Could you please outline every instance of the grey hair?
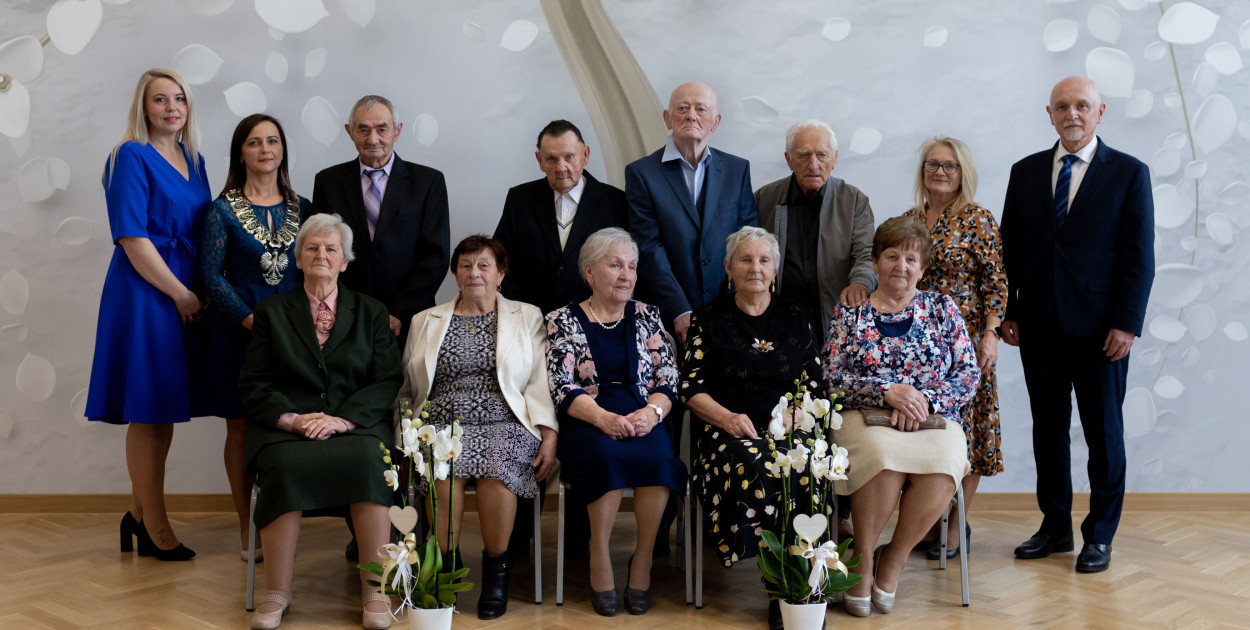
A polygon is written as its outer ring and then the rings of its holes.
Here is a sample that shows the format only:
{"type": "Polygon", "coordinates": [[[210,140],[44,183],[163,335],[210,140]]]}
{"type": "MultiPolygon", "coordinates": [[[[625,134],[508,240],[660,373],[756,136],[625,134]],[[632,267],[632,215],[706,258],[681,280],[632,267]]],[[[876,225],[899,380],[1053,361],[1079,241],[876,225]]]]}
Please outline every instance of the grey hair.
{"type": "Polygon", "coordinates": [[[297,254],[302,251],[307,238],[326,234],[334,230],[339,232],[346,262],[352,262],[355,258],[353,247],[353,233],[351,229],[338,214],[314,214],[305,220],[296,237],[296,250],[297,254]]]}
{"type": "Polygon", "coordinates": [[[779,248],[779,244],[775,236],[762,227],[746,226],[731,234],[726,240],[726,253],[724,261],[727,267],[740,246],[760,240],[765,240],[770,244],[774,265],[781,265],[779,248]]]}
{"type": "Polygon", "coordinates": [[[589,286],[585,271],[586,267],[596,264],[615,246],[628,244],[631,248],[636,259],[639,255],[638,246],[628,231],[618,227],[609,227],[597,231],[587,238],[580,250],[578,260],[578,266],[582,273],[582,280],[589,286]]]}
{"type": "Polygon", "coordinates": [[[801,131],[812,129],[817,129],[822,130],[828,134],[831,148],[834,152],[838,150],[838,144],[836,135],[830,126],[821,120],[815,119],[810,119],[793,124],[787,131],[786,136],[786,152],[792,152],[795,138],[801,131]]]}
{"type": "Polygon", "coordinates": [[[393,122],[398,123],[393,104],[387,98],[377,95],[366,95],[358,100],[350,110],[348,124],[354,124],[356,113],[361,110],[367,111],[378,105],[384,106],[391,115],[393,122]]]}

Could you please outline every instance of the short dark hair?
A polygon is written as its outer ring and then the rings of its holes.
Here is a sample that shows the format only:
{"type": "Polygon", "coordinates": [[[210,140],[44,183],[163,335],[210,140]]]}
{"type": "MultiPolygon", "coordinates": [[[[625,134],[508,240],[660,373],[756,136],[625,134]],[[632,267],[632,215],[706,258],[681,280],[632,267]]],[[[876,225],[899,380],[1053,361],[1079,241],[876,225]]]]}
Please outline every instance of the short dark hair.
{"type": "Polygon", "coordinates": [[[578,127],[567,120],[559,119],[548,123],[539,133],[536,144],[536,149],[541,149],[541,142],[544,136],[558,137],[570,132],[574,133],[578,141],[584,145],[585,143],[582,135],[578,127]]]}
{"type": "Polygon", "coordinates": [[[922,266],[927,269],[931,262],[931,253],[932,243],[930,233],[921,219],[905,215],[891,218],[882,223],[877,229],[874,235],[871,253],[872,260],[876,261],[885,249],[896,247],[907,249],[914,249],[920,254],[922,266]]]}
{"type": "Polygon", "coordinates": [[[498,241],[483,234],[475,234],[467,237],[460,242],[453,251],[450,263],[450,271],[454,276],[460,258],[465,255],[477,254],[485,250],[489,251],[495,259],[496,266],[500,273],[505,273],[508,268],[508,254],[504,245],[498,241]]]}

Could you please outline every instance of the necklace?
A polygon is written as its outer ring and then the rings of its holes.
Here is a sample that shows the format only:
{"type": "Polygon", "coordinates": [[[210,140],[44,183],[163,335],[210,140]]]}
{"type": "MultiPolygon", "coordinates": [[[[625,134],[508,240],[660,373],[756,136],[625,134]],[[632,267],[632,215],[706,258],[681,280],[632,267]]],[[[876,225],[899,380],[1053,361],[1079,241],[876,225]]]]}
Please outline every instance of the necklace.
{"type": "Polygon", "coordinates": [[[624,320],[624,310],[622,309],[621,314],[616,321],[609,325],[602,322],[597,315],[593,306],[593,300],[587,300],[591,315],[595,322],[601,326],[606,330],[613,330],[624,320]]]}
{"type": "Polygon", "coordinates": [[[252,205],[246,198],[241,189],[237,188],[227,192],[225,196],[245,232],[249,233],[261,244],[264,251],[258,262],[267,285],[275,286],[281,282],[285,271],[289,264],[289,259],[285,250],[294,241],[299,229],[300,216],[298,199],[293,192],[288,192],[285,201],[285,219],[282,226],[276,232],[270,230],[257,218],[252,205]]]}
{"type": "Polygon", "coordinates": [[[889,308],[883,297],[878,294],[878,291],[874,291],[870,296],[870,304],[879,311],[892,314],[902,312],[911,302],[915,295],[914,291],[912,297],[902,302],[902,305],[896,308],[889,308]]]}

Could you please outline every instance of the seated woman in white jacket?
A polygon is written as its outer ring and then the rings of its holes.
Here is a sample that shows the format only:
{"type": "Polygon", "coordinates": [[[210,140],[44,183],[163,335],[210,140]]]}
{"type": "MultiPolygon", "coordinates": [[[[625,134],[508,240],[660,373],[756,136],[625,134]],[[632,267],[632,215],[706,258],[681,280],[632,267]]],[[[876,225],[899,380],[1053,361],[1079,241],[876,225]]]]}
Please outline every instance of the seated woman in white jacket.
{"type": "Polygon", "coordinates": [[[447,537],[449,515],[458,538],[461,528],[466,480],[475,479],[484,548],[478,616],[490,620],[505,614],[511,561],[506,553],[519,497],[536,498],[539,482],[546,478],[556,461],[557,425],[546,377],[544,344],[546,336],[542,313],[533,305],[506,300],[497,290],[507,268],[507,253],[502,243],[478,234],[464,239],[453,252],[451,265],[459,290],[457,298],[414,315],[403,356],[405,381],[399,396],[411,398],[415,410],[429,400],[429,420],[439,429],[458,419],[462,428],[462,452],[455,462],[454,481],[436,481],[439,504],[437,532],[440,547],[445,554],[451,550],[447,537]],[[455,514],[448,510],[453,491],[455,514]]]}

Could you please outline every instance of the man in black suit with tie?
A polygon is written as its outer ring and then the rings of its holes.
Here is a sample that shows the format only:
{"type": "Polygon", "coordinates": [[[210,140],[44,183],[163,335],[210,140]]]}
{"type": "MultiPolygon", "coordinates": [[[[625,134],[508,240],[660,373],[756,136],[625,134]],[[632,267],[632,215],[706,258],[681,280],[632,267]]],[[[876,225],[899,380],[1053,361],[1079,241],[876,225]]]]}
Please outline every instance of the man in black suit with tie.
{"type": "Polygon", "coordinates": [[[436,293],[448,273],[450,246],[448,199],[444,176],[435,169],[400,159],[392,150],[404,125],[395,122],[392,103],[382,96],[364,96],[353,107],[345,128],[358,149],[358,159],[324,169],[316,175],[313,196],[313,213],[338,213],[355,233],[356,259],[340,277],[346,286],[384,302],[390,315],[390,324],[402,348],[408,327],[414,314],[434,305],[436,293]]]}
{"type": "MultiPolygon", "coordinates": [[[[435,169],[402,160],[392,150],[402,131],[402,123],[396,123],[392,103],[382,96],[367,95],[356,102],[345,126],[358,151],[358,158],[323,170],[314,177],[313,213],[338,213],[354,232],[355,259],[339,277],[344,286],[381,301],[388,309],[390,327],[402,349],[413,315],[435,304],[435,295],[449,269],[450,244],[448,198],[443,174],[435,169]]],[[[344,553],[350,561],[358,561],[357,540],[353,537],[344,553]]]]}
{"type": "Polygon", "coordinates": [[[504,245],[509,253],[509,269],[504,278],[501,290],[505,297],[536,305],[545,313],[587,298],[591,293],[577,264],[580,249],[587,237],[600,229],[611,227],[626,228],[627,210],[624,191],[599,181],[585,170],[590,151],[577,127],[567,120],[556,120],[548,124],[539,134],[535,156],[545,177],[511,188],[507,195],[502,215],[493,237],[504,245]]]}
{"type": "Polygon", "coordinates": [[[1071,522],[1072,494],[1069,433],[1073,390],[1089,452],[1090,511],[1080,527],[1084,543],[1075,570],[1087,574],[1107,569],[1123,502],[1126,463],[1122,412],[1130,348],[1141,331],[1154,274],[1152,193],[1149,172],[1143,162],[1109,147],[1094,134],[1106,108],[1094,83],[1083,77],[1068,77],[1054,86],[1047,111],[1061,140],[1052,148],[1025,158],[1012,167],[1000,229],[1010,292],[1001,337],[1010,345],[1019,346],[1032,412],[1038,502],[1044,518],[1037,534],[1015,549],[1016,558],[1033,559],[1074,549],[1071,522]]]}

